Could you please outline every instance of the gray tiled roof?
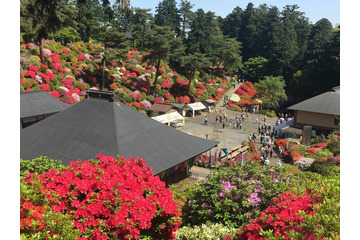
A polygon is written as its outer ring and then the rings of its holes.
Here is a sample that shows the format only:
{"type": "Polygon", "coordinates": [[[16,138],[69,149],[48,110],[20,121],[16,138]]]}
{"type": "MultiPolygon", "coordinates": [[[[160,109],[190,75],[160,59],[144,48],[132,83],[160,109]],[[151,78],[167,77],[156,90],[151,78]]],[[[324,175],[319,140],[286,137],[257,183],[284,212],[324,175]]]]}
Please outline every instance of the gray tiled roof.
{"type": "Polygon", "coordinates": [[[340,115],[340,86],[338,86],[325,93],[318,95],[306,100],[296,104],[287,108],[289,110],[294,110],[312,112],[335,115],[340,115]]]}
{"type": "Polygon", "coordinates": [[[42,115],[59,112],[71,106],[71,105],[64,103],[45,91],[35,91],[31,92],[20,92],[20,118],[42,115]]]}
{"type": "Polygon", "coordinates": [[[134,110],[119,102],[111,102],[103,100],[86,99],[38,123],[21,130],[20,147],[20,157],[23,159],[32,159],[41,156],[47,156],[54,159],[60,159],[64,165],[68,165],[70,161],[94,159],[97,154],[109,155],[114,156],[119,155],[127,158],[132,157],[143,157],[155,174],[157,174],[181,163],[197,155],[205,152],[218,144],[218,142],[204,139],[192,136],[162,124],[134,110]]]}

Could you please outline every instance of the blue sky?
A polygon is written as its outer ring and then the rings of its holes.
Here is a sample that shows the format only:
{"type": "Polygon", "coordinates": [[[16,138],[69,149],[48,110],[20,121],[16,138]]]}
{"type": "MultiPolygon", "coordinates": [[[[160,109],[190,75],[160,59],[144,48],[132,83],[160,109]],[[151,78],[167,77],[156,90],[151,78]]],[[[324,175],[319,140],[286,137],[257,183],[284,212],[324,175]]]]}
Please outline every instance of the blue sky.
{"type": "MultiPolygon", "coordinates": [[[[340,0],[299,0],[295,1],[281,0],[255,0],[251,1],[235,0],[187,0],[194,5],[193,11],[196,11],[196,9],[201,8],[206,12],[209,11],[215,12],[216,16],[226,17],[237,6],[245,10],[249,2],[253,3],[255,7],[265,3],[269,6],[275,6],[281,11],[286,5],[290,5],[297,4],[300,8],[297,10],[304,12],[306,17],[308,17],[311,23],[315,24],[319,20],[322,18],[326,18],[335,26],[336,23],[340,23],[340,0]]],[[[129,0],[132,7],[148,8],[152,9],[152,13],[155,13],[155,8],[161,0],[129,0]]],[[[182,0],[175,0],[179,4],[182,0]]]]}

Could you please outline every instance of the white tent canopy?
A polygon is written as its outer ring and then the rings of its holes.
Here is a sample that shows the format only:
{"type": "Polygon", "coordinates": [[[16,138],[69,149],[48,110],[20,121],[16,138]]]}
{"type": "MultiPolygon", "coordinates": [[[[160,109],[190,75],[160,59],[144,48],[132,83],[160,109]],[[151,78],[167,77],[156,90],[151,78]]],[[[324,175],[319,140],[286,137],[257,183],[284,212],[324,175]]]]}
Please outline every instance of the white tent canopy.
{"type": "Polygon", "coordinates": [[[200,102],[194,102],[196,103],[187,104],[187,108],[193,111],[193,118],[195,115],[195,111],[200,110],[206,109],[206,107],[200,102]]]}
{"type": "Polygon", "coordinates": [[[177,112],[173,112],[169,113],[157,116],[151,118],[161,123],[166,124],[167,122],[168,126],[171,122],[173,122],[177,120],[182,120],[184,126],[184,117],[182,116],[177,112]]]}
{"type": "Polygon", "coordinates": [[[207,108],[200,102],[194,102],[196,103],[187,104],[187,107],[191,109],[192,110],[196,111],[197,110],[201,110],[207,108]]]}

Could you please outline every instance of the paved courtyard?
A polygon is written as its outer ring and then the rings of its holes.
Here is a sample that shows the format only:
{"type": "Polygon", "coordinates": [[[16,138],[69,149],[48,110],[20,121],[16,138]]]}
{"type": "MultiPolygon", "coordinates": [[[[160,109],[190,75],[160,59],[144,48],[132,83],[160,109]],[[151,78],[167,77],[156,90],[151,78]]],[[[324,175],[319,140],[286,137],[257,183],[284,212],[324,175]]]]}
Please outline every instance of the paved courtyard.
{"type": "MultiPolygon", "coordinates": [[[[260,141],[258,133],[258,124],[256,124],[256,118],[263,123],[264,119],[264,114],[249,113],[247,118],[245,112],[240,112],[227,109],[222,106],[223,98],[218,105],[222,105],[216,107],[217,111],[207,112],[202,112],[201,114],[194,117],[186,117],[185,126],[177,129],[189,134],[206,139],[206,135],[209,140],[219,141],[218,146],[212,149],[212,154],[214,154],[216,150],[220,151],[220,148],[226,148],[229,150],[234,147],[249,139],[249,137],[254,132],[258,135],[255,143],[258,153],[261,146],[260,145],[260,141]],[[245,114],[245,121],[242,122],[242,129],[230,127],[229,119],[232,119],[233,124],[235,121],[236,114],[241,118],[241,114],[245,114]],[[225,111],[228,119],[223,129],[223,124],[215,123],[216,115],[220,117],[220,111],[225,111]],[[208,120],[207,125],[204,124],[205,115],[208,120]]],[[[194,166],[190,171],[195,172],[201,177],[204,177],[211,172],[207,169],[205,169],[194,166]]],[[[270,160],[270,165],[275,165],[280,158],[276,152],[270,160]]],[[[270,123],[271,127],[275,126],[276,118],[271,118],[267,117],[265,122],[270,123]]],[[[238,86],[238,84],[235,89],[230,89],[226,94],[229,98],[234,93],[238,86]]],[[[282,161],[282,165],[287,164],[282,161]]]]}

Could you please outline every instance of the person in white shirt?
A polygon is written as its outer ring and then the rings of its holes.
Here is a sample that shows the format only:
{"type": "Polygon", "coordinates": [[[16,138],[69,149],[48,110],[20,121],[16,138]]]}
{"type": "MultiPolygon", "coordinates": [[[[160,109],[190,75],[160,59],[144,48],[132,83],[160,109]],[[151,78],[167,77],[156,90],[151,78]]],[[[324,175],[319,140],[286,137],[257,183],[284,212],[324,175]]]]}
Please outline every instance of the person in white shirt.
{"type": "Polygon", "coordinates": [[[264,165],[269,165],[270,163],[269,159],[267,157],[264,162],[264,165]]]}

